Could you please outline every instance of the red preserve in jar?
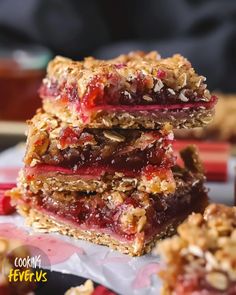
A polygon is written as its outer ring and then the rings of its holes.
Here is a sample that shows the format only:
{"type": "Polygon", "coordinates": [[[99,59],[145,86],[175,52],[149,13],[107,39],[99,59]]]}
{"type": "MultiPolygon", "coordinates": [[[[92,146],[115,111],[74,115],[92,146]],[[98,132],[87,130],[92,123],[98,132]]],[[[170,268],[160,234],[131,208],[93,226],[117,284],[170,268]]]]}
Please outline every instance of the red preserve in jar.
{"type": "Polygon", "coordinates": [[[50,52],[45,48],[37,46],[31,46],[18,49],[0,48],[0,121],[24,121],[32,117],[36,110],[41,104],[38,94],[38,90],[42,80],[45,75],[45,67],[51,56],[50,52]]]}

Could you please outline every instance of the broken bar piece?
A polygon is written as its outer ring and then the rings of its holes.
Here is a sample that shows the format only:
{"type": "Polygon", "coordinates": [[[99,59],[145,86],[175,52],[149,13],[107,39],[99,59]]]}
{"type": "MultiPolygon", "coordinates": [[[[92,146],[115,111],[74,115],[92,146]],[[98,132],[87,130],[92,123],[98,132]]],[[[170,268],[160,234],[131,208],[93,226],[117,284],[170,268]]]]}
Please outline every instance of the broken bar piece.
{"type": "Polygon", "coordinates": [[[186,221],[178,227],[178,235],[164,241],[157,246],[158,251],[162,256],[166,263],[166,267],[159,274],[165,283],[162,292],[163,295],[192,295],[196,294],[213,295],[231,295],[236,294],[236,207],[230,207],[219,204],[210,204],[205,210],[204,214],[191,214],[186,221]]]}
{"type": "Polygon", "coordinates": [[[172,193],[175,189],[175,184],[171,169],[175,162],[175,158],[171,146],[173,139],[173,133],[170,126],[167,123],[161,130],[129,130],[81,129],[61,121],[56,117],[40,111],[36,115],[29,123],[29,129],[26,153],[24,160],[25,166],[21,174],[22,182],[30,185],[30,189],[35,192],[40,189],[80,191],[97,192],[102,192],[110,189],[122,191],[126,191],[134,188],[151,193],[161,193],[159,192],[172,193]]]}
{"type": "MultiPolygon", "coordinates": [[[[101,193],[91,193],[79,191],[55,191],[44,189],[33,192],[27,184],[22,184],[20,178],[18,184],[18,188],[12,190],[11,195],[13,200],[17,207],[19,213],[26,217],[26,221],[34,227],[46,232],[55,231],[75,237],[111,247],[112,248],[133,256],[138,256],[150,251],[156,240],[158,240],[174,233],[178,224],[184,220],[191,212],[202,212],[208,203],[207,193],[204,187],[204,176],[201,171],[196,169],[199,165],[195,161],[196,165],[191,171],[183,167],[175,166],[172,168],[176,186],[176,190],[172,193],[167,194],[163,193],[155,194],[144,192],[134,189],[124,192],[115,190],[105,191],[101,193]]],[[[195,150],[190,147],[190,150],[196,159],[195,150]]]]}

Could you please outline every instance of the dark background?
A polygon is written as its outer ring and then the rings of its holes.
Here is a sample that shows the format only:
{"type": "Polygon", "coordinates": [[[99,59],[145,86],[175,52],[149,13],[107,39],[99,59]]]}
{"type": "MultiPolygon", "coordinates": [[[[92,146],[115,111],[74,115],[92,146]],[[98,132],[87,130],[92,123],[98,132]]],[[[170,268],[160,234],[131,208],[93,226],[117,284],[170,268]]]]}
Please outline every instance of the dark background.
{"type": "Polygon", "coordinates": [[[38,44],[47,47],[55,54],[59,54],[78,59],[91,55],[102,58],[112,57],[122,53],[126,53],[131,50],[158,50],[164,57],[178,52],[189,58],[199,73],[207,76],[209,88],[229,92],[236,92],[236,0],[121,0],[117,1],[105,0],[0,0],[0,42],[1,46],[12,44],[38,44]]]}

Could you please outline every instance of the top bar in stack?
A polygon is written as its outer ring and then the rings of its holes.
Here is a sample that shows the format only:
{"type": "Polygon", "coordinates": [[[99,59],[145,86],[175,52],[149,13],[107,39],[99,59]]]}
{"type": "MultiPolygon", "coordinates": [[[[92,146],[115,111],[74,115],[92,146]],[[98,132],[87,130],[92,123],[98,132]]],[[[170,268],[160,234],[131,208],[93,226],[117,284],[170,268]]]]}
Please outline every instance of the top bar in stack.
{"type": "Polygon", "coordinates": [[[186,128],[199,127],[211,122],[217,98],[209,93],[204,82],[205,78],[196,74],[189,61],[179,55],[175,55],[169,58],[162,59],[157,52],[144,53],[140,52],[135,52],[127,55],[123,55],[107,61],[88,58],[81,62],[77,62],[67,58],[57,57],[49,63],[47,74],[40,90],[40,95],[43,99],[43,106],[46,112],[56,115],[62,120],[77,126],[85,126],[89,128],[140,128],[155,129],[167,122],[172,124],[174,128],[186,128]]]}

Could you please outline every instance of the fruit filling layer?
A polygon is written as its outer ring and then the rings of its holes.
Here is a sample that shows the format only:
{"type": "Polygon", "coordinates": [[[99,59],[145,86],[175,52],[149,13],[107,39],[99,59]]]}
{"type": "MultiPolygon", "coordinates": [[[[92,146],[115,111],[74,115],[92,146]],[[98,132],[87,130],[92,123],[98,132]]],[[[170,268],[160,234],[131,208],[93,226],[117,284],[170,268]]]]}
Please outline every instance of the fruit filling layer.
{"type": "Polygon", "coordinates": [[[173,140],[173,134],[169,126],[167,126],[161,130],[157,131],[123,130],[87,129],[80,129],[64,123],[54,117],[44,113],[39,113],[31,120],[29,130],[27,145],[27,149],[24,161],[27,166],[33,166],[41,164],[70,169],[75,171],[88,169],[92,172],[98,170],[136,173],[141,172],[149,166],[153,166],[157,168],[163,168],[167,169],[173,166],[175,159],[172,152],[171,143],[173,140]]]}
{"type": "MultiPolygon", "coordinates": [[[[203,104],[214,100],[206,88],[205,77],[197,75],[192,67],[190,62],[179,54],[168,58],[162,59],[157,52],[133,52],[110,60],[97,60],[91,57],[79,62],[61,57],[57,57],[49,63],[47,70],[47,75],[40,90],[40,94],[42,98],[55,98],[57,102],[71,103],[76,105],[79,110],[89,110],[93,108],[100,107],[103,109],[110,106],[127,106],[132,109],[132,107],[141,106],[143,110],[148,109],[149,106],[175,106],[175,108],[187,105],[195,107],[195,103],[203,104]]],[[[206,108],[211,106],[206,104],[206,108]]]]}
{"type": "MultiPolygon", "coordinates": [[[[172,89],[162,84],[162,88],[157,91],[157,86],[150,90],[146,89],[146,85],[147,81],[143,78],[138,78],[134,81],[132,81],[131,87],[135,87],[135,92],[129,91],[124,88],[120,89],[117,85],[110,85],[105,87],[100,83],[97,77],[88,84],[86,93],[81,97],[79,96],[76,84],[69,84],[66,82],[59,84],[55,80],[44,82],[40,89],[40,97],[47,99],[55,99],[55,102],[66,105],[75,106],[78,112],[87,112],[95,110],[122,110],[131,111],[138,110],[136,111],[149,110],[176,109],[180,109],[184,107],[192,108],[203,107],[207,109],[213,108],[217,100],[215,96],[211,96],[208,100],[204,97],[200,96],[194,91],[190,89],[183,89],[176,92],[172,89]]],[[[155,83],[158,85],[159,81],[155,83]]]]}
{"type": "Polygon", "coordinates": [[[146,193],[135,192],[126,194],[121,192],[109,192],[102,194],[94,194],[94,195],[76,192],[52,192],[54,193],[44,192],[34,194],[28,191],[24,194],[22,201],[29,204],[33,208],[40,210],[50,215],[51,214],[62,221],[71,223],[83,229],[96,230],[109,233],[119,237],[119,238],[132,241],[137,234],[144,233],[146,238],[150,238],[162,230],[165,225],[172,220],[178,219],[184,213],[191,209],[196,200],[201,204],[204,193],[201,187],[195,186],[184,193],[180,191],[176,194],[169,197],[163,196],[158,197],[152,196],[146,193]]]}

